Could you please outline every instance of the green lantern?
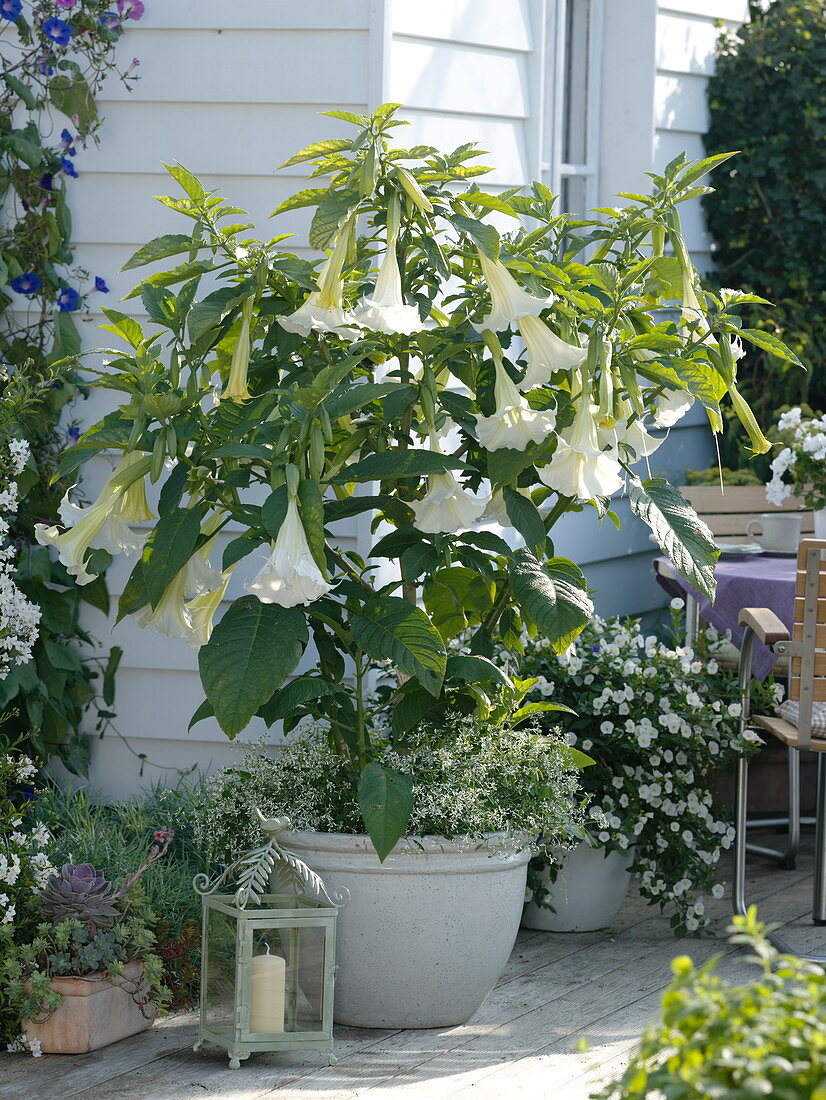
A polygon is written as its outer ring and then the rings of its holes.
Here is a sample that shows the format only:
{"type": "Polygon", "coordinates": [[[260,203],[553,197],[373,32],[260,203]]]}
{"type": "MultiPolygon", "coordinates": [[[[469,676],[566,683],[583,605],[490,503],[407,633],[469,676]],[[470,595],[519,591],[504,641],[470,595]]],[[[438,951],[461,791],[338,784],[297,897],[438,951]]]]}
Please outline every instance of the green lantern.
{"type": "Polygon", "coordinates": [[[330,1064],[334,1064],[332,1030],[337,910],[350,899],[345,888],[328,893],[321,879],[309,867],[279,844],[277,836],[290,826],[287,818],[267,819],[258,811],[266,844],[241,856],[213,882],[204,873],[195,877],[192,884],[202,898],[202,946],[200,1020],[196,1052],[207,1040],[227,1049],[233,1070],[254,1051],[317,1050],[327,1054],[330,1064]],[[238,885],[234,893],[219,892],[235,879],[238,885]]]}

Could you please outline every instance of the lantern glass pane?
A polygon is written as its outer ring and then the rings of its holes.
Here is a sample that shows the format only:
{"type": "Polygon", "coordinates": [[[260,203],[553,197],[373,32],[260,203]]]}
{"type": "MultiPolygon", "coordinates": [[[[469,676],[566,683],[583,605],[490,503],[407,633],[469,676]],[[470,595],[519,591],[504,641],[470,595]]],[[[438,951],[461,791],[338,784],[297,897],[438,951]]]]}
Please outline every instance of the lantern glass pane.
{"type": "Polygon", "coordinates": [[[207,1028],[219,1034],[231,1034],[234,1030],[236,1010],[236,922],[232,917],[213,908],[207,908],[207,933],[206,955],[202,963],[206,977],[205,988],[205,1023],[207,1028]]]}
{"type": "Polygon", "coordinates": [[[278,1032],[277,1024],[283,1019],[283,1032],[322,1031],[325,964],[325,931],[322,927],[257,928],[253,934],[253,959],[250,1031],[260,1033],[258,1025],[265,1031],[278,1032]],[[284,960],[283,968],[280,963],[256,962],[256,956],[267,954],[267,947],[270,953],[284,960]],[[281,1014],[281,985],[283,981],[283,1018],[281,1014]]]}

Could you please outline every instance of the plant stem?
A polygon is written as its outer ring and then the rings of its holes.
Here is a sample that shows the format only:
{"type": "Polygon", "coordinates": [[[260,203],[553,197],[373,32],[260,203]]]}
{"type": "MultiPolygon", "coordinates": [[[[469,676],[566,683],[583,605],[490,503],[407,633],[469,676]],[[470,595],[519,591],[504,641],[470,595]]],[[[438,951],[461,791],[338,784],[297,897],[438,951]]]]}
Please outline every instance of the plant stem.
{"type": "Polygon", "coordinates": [[[358,755],[359,771],[366,766],[366,737],[365,712],[363,692],[364,670],[361,651],[357,650],[355,657],[356,701],[356,730],[358,755]]]}

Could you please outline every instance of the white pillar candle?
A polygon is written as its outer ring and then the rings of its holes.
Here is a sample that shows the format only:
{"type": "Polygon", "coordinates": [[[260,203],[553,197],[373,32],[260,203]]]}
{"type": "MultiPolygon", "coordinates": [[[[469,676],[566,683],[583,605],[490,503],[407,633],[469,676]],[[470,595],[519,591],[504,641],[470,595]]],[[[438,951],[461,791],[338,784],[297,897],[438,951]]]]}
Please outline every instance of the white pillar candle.
{"type": "Polygon", "coordinates": [[[256,1033],[275,1033],[284,1031],[285,1007],[286,965],[284,958],[269,952],[269,944],[266,953],[252,957],[250,1020],[250,1031],[256,1033]]]}

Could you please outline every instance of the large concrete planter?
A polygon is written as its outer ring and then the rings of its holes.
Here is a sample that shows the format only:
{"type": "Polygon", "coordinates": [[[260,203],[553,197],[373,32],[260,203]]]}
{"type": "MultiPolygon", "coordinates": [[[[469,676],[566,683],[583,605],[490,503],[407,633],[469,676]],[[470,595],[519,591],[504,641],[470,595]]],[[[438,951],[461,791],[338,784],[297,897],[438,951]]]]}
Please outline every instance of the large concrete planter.
{"type": "Polygon", "coordinates": [[[123,984],[115,984],[103,975],[55,978],[50,985],[62,998],[60,1005],[48,1018],[40,1022],[30,1021],[25,1025],[28,1040],[39,1039],[43,1053],[66,1054],[82,1054],[105,1046],[151,1027],[155,1010],[152,1004],[139,1005],[146,995],[142,982],[143,966],[141,962],[130,962],[124,967],[123,984]]]}
{"type": "Polygon", "coordinates": [[[631,873],[628,869],[631,858],[627,852],[606,852],[600,848],[592,848],[583,842],[571,851],[556,851],[558,866],[555,882],[550,880],[550,868],[544,871],[544,883],[549,895],[545,900],[552,909],[530,902],[526,904],[522,923],[526,928],[557,932],[581,932],[597,930],[610,926],[620,909],[630,887],[631,873]]]}
{"type": "Polygon", "coordinates": [[[508,851],[468,850],[442,839],[429,837],[401,842],[381,864],[368,837],[307,832],[284,833],[284,846],[293,851],[323,878],[328,888],[347,887],[352,899],[339,912],[337,935],[337,965],[334,1018],[340,1024],[378,1028],[421,1028],[454,1025],[466,1021],[479,1007],[500,976],[512,950],[521,916],[529,851],[512,847],[508,851]]]}

